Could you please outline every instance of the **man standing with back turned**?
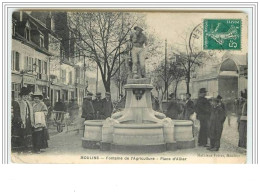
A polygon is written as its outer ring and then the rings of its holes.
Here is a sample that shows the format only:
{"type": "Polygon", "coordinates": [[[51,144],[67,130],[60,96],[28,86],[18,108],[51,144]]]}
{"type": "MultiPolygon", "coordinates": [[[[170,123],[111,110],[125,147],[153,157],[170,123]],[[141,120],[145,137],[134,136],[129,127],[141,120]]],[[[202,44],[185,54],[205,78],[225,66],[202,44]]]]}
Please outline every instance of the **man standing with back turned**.
{"type": "Polygon", "coordinates": [[[201,88],[199,91],[199,97],[195,106],[195,111],[197,114],[197,118],[200,122],[200,128],[198,142],[199,146],[203,146],[206,147],[207,145],[208,132],[211,109],[211,106],[209,102],[205,97],[207,92],[205,88],[201,88]]]}

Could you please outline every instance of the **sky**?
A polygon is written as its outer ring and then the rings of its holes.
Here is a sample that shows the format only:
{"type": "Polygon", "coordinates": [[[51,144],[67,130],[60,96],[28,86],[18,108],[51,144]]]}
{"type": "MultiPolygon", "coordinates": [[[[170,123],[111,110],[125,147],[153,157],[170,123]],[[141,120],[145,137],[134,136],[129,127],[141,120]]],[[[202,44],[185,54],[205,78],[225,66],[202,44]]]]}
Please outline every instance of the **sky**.
{"type": "MultiPolygon", "coordinates": [[[[248,47],[247,39],[248,41],[247,34],[248,29],[247,26],[247,14],[243,13],[214,13],[176,12],[146,12],[146,17],[147,29],[144,29],[144,33],[155,33],[157,37],[163,41],[167,38],[168,46],[168,54],[176,51],[176,49],[184,51],[185,47],[184,46],[185,41],[184,40],[189,34],[196,25],[201,24],[197,30],[201,29],[201,35],[194,42],[198,47],[202,49],[203,41],[203,35],[202,31],[203,25],[202,26],[203,19],[242,19],[242,49],[239,51],[235,51],[232,53],[239,54],[243,54],[247,53],[247,45],[248,47]]],[[[155,64],[154,59],[148,59],[146,64],[147,70],[152,70],[157,63],[158,66],[158,58],[155,64]]],[[[219,58],[221,58],[225,51],[223,52],[213,51],[214,55],[215,55],[219,58]]],[[[89,72],[89,77],[95,77],[97,71],[89,72]]],[[[162,51],[162,59],[164,59],[164,51],[162,51]]],[[[101,79],[101,74],[98,78],[101,79]]]]}
{"type": "MultiPolygon", "coordinates": [[[[169,46],[171,43],[175,47],[180,47],[184,40],[185,35],[192,31],[194,27],[203,22],[203,19],[242,19],[242,50],[234,53],[238,53],[242,54],[247,52],[247,15],[244,13],[195,13],[189,12],[191,13],[169,12],[148,12],[146,15],[146,21],[148,26],[147,33],[155,31],[159,38],[163,40],[167,39],[169,46]]],[[[201,36],[198,43],[202,46],[202,36],[201,36]]]]}

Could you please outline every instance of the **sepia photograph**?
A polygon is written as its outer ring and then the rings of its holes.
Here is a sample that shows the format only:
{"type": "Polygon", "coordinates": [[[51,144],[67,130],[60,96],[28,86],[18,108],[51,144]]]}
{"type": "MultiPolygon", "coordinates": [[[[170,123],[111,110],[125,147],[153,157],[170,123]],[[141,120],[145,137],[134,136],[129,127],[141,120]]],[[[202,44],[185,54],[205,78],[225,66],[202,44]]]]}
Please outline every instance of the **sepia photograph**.
{"type": "Polygon", "coordinates": [[[205,164],[247,164],[247,158],[248,136],[247,112],[248,108],[248,35],[248,13],[237,10],[217,10],[203,11],[193,10],[101,9],[28,9],[13,10],[11,14],[9,50],[11,59],[8,65],[11,77],[10,90],[11,119],[10,130],[10,153],[11,163],[43,164],[48,163],[109,164],[113,163],[128,164],[205,164]]]}

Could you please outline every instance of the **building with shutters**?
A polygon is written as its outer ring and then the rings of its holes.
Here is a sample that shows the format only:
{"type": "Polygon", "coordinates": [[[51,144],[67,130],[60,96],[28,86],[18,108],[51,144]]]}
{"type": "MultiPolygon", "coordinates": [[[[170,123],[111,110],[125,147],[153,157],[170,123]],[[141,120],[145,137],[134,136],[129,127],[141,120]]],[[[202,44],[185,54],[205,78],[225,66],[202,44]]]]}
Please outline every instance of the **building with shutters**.
{"type": "Polygon", "coordinates": [[[59,98],[66,102],[70,101],[72,99],[77,99],[78,104],[81,105],[84,97],[86,93],[88,84],[86,74],[86,56],[83,55],[79,42],[75,41],[76,36],[74,32],[68,27],[68,12],[62,12],[57,11],[53,12],[39,11],[35,11],[30,13],[31,15],[41,21],[59,37],[60,37],[60,45],[59,49],[55,49],[60,55],[59,61],[60,65],[54,60],[50,62],[51,68],[51,91],[50,95],[52,102],[56,102],[59,98]],[[59,71],[56,70],[59,69],[59,71]]]}
{"type": "Polygon", "coordinates": [[[80,53],[80,48],[73,39],[74,34],[67,28],[67,15],[63,12],[35,12],[15,11],[12,16],[12,58],[11,63],[12,77],[12,98],[17,99],[20,89],[24,86],[30,88],[32,92],[40,90],[45,98],[49,97],[53,106],[60,98],[67,103],[72,99],[77,99],[79,105],[81,105],[86,92],[87,83],[85,58],[80,53]]]}
{"type": "Polygon", "coordinates": [[[48,51],[47,38],[46,34],[50,33],[48,29],[45,26],[25,12],[13,12],[12,19],[12,35],[11,62],[12,84],[12,98],[17,99],[21,87],[25,86],[30,88],[32,92],[39,90],[43,93],[44,97],[48,97],[50,88],[49,81],[50,65],[49,65],[52,54],[48,51]]]}

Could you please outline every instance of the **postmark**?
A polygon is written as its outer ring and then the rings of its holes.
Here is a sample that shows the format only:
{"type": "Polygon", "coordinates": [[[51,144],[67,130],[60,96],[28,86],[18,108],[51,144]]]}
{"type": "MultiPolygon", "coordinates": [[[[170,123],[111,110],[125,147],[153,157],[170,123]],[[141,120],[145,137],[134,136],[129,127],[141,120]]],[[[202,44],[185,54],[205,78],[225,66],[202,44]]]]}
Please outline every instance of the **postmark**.
{"type": "Polygon", "coordinates": [[[242,23],[240,19],[204,19],[203,24],[203,47],[204,49],[213,50],[240,50],[241,48],[241,27],[242,23]]]}

